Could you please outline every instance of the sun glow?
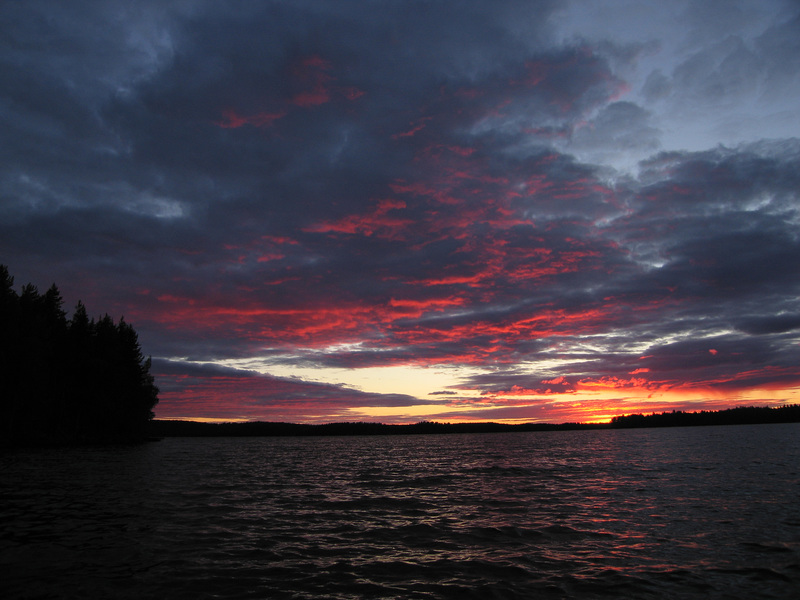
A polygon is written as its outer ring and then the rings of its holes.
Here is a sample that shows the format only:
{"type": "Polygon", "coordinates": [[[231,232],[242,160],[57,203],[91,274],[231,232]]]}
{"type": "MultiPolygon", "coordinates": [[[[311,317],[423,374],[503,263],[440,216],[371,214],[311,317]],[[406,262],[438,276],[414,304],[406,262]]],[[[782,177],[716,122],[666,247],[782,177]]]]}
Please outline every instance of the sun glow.
{"type": "Polygon", "coordinates": [[[568,359],[554,359],[517,366],[511,381],[529,381],[527,385],[513,384],[502,390],[493,381],[503,381],[504,374],[488,367],[441,365],[425,366],[409,365],[357,368],[314,368],[284,357],[278,362],[274,356],[269,359],[228,360],[217,363],[185,363],[209,370],[203,381],[197,379],[188,387],[189,393],[180,395],[185,407],[162,418],[187,418],[212,422],[256,420],[276,420],[306,422],[360,420],[399,423],[433,420],[449,422],[490,421],[505,423],[536,422],[605,422],[618,415],[672,411],[715,410],[739,405],[776,405],[799,401],[800,388],[795,385],[765,385],[732,389],[721,387],[728,380],[710,381],[708,385],[651,380],[652,372],[646,367],[639,367],[619,376],[592,377],[568,374],[572,365],[577,372],[582,363],[568,359]],[[223,398],[238,410],[218,415],[211,411],[190,418],[186,402],[198,408],[209,402],[214,403],[223,398]],[[313,402],[326,402],[328,417],[313,408],[313,402]],[[268,398],[274,408],[263,413],[258,406],[268,398]]]}

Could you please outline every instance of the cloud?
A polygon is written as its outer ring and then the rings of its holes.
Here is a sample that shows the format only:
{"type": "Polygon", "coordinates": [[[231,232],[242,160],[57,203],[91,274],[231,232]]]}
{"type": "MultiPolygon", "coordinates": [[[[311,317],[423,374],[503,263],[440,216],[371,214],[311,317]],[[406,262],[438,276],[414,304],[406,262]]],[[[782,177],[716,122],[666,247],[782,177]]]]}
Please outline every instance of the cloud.
{"type": "Polygon", "coordinates": [[[350,408],[366,405],[380,407],[400,407],[422,404],[418,399],[400,394],[370,394],[342,386],[270,376],[255,372],[213,365],[171,360],[155,360],[151,371],[156,375],[160,388],[159,399],[166,407],[159,411],[159,416],[175,418],[234,419],[255,419],[267,421],[292,421],[300,419],[306,421],[329,422],[336,420],[347,420],[350,408]]]}
{"type": "Polygon", "coordinates": [[[660,131],[653,126],[648,112],[634,103],[621,101],[608,104],[590,121],[575,132],[566,149],[579,153],[584,160],[606,164],[612,163],[620,157],[637,157],[654,153],[660,146],[660,131]]]}
{"type": "Polygon", "coordinates": [[[126,316],[159,366],[163,414],[245,415],[316,420],[346,416],[359,407],[430,406],[491,408],[497,415],[562,416],[623,408],[669,390],[693,391],[712,404],[723,391],[733,403],[749,390],[796,386],[799,242],[797,234],[800,149],[795,115],[797,10],[781,3],[636,6],[611,2],[601,15],[592,4],[548,2],[387,3],[376,9],[311,1],[220,9],[215,3],[145,4],[136,14],[92,3],[16,2],[0,8],[0,119],[8,131],[0,168],[0,256],[20,282],[58,283],[70,308],[81,297],[91,312],[126,316]],[[426,394],[364,392],[322,380],[336,373],[400,366],[460,372],[426,394]],[[210,367],[254,360],[263,372],[314,369],[314,382],[210,367]],[[557,402],[584,393],[581,410],[557,402]],[[716,131],[735,120],[737,130],[716,131]]]}

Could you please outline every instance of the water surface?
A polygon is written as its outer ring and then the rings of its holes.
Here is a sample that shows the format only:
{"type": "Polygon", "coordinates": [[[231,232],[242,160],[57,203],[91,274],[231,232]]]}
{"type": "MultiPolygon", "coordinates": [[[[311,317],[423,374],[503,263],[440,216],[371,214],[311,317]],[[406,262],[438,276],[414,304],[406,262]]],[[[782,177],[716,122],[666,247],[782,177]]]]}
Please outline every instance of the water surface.
{"type": "Polygon", "coordinates": [[[460,598],[710,598],[795,598],[800,591],[800,424],[654,429],[407,436],[296,438],[174,438],[136,447],[12,451],[0,456],[0,568],[4,598],[460,598]]]}

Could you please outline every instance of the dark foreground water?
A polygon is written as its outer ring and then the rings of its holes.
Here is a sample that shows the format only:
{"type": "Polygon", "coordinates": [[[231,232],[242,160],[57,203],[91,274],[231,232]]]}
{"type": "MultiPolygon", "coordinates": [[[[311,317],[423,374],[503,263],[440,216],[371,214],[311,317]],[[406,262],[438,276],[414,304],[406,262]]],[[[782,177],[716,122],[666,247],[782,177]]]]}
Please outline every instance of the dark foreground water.
{"type": "Polygon", "coordinates": [[[17,451],[0,454],[0,598],[693,598],[796,598],[800,592],[800,424],[659,429],[381,437],[168,439],[139,447],[17,451]]]}

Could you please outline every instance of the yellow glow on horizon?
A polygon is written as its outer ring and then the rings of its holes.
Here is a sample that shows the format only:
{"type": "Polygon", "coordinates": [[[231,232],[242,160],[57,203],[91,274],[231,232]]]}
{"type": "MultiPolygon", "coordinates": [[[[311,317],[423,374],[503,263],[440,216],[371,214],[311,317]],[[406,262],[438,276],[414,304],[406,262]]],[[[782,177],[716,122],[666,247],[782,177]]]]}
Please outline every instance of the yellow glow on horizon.
{"type": "MultiPolygon", "coordinates": [[[[354,413],[359,418],[370,418],[393,417],[398,419],[415,418],[425,419],[430,418],[434,418],[456,412],[460,413],[465,411],[464,406],[428,405],[413,405],[397,407],[395,406],[385,407],[381,406],[350,408],[349,412],[354,413]]],[[[468,410],[478,413],[483,410],[487,410],[496,407],[472,407],[468,410]]]]}
{"type": "MultiPolygon", "coordinates": [[[[229,360],[216,363],[226,366],[256,371],[260,373],[283,378],[299,378],[305,381],[346,386],[365,393],[388,394],[401,394],[433,400],[437,399],[433,392],[442,391],[457,385],[466,377],[485,372],[485,370],[470,367],[441,365],[424,366],[412,365],[401,365],[381,367],[347,368],[319,367],[310,367],[262,362],[229,360]]],[[[463,395],[475,395],[475,392],[466,391],[463,395]]],[[[446,395],[441,401],[446,402],[446,395]]]]}
{"type": "Polygon", "coordinates": [[[738,394],[742,402],[758,402],[760,403],[767,402],[778,405],[783,404],[796,404],[800,403],[800,388],[793,388],[771,389],[758,388],[749,390],[743,390],[738,394]]]}
{"type": "MultiPolygon", "coordinates": [[[[490,421],[501,423],[543,422],[554,423],[574,422],[591,423],[607,422],[613,417],[628,414],[661,412],[673,410],[717,410],[739,406],[757,406],[800,403],[800,387],[738,389],[727,391],[719,388],[670,385],[658,386],[641,375],[584,379],[565,392],[554,385],[551,394],[513,388],[505,392],[487,393],[478,387],[468,389],[464,387],[471,377],[493,373],[491,368],[444,365],[423,366],[409,365],[354,369],[301,367],[252,360],[217,363],[233,368],[244,369],[278,377],[340,386],[368,394],[410,396],[410,405],[382,406],[379,398],[363,398],[367,405],[355,406],[350,402],[331,415],[289,414],[274,415],[270,420],[302,422],[359,421],[380,421],[388,424],[432,420],[453,422],[490,421]],[[456,393],[435,394],[444,391],[456,393]]],[[[566,361],[557,360],[523,364],[533,388],[547,388],[546,381],[564,370],[566,361]]],[[[204,422],[240,422],[261,420],[258,415],[243,418],[241,412],[235,417],[172,417],[168,418],[204,422]]]]}
{"type": "Polygon", "coordinates": [[[338,372],[345,384],[364,392],[386,394],[404,394],[419,398],[431,398],[431,392],[442,391],[458,384],[464,376],[469,375],[471,371],[478,371],[462,367],[435,366],[425,367],[409,365],[400,366],[372,367],[338,372]]]}

